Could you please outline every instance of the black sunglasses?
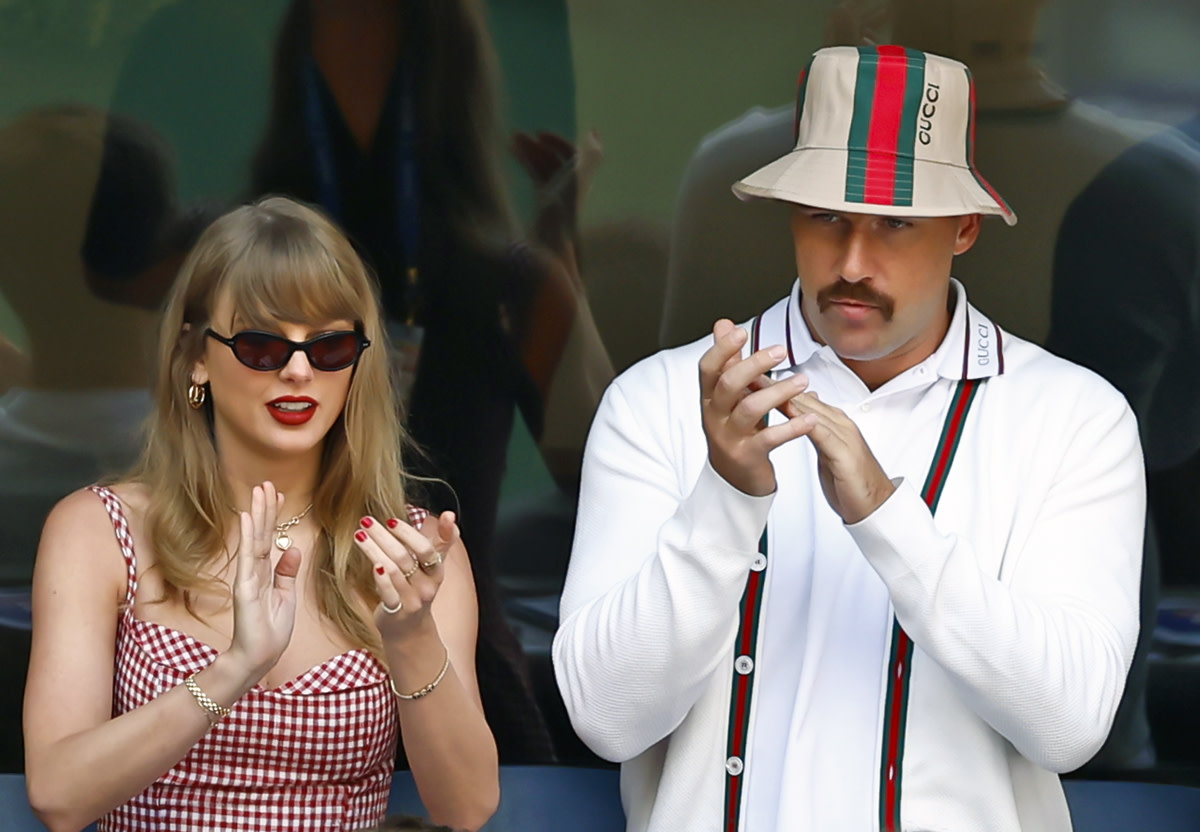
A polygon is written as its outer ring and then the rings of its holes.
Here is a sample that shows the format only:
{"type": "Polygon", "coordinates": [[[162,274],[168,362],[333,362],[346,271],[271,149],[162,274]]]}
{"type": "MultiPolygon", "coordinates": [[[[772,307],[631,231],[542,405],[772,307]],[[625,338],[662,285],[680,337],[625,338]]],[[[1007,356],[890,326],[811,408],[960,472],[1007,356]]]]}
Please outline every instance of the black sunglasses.
{"type": "Polygon", "coordinates": [[[371,342],[359,331],[338,331],[323,334],[303,342],[295,342],[278,335],[264,331],[246,330],[227,338],[208,328],[204,333],[230,348],[240,363],[252,369],[262,371],[274,371],[283,368],[297,350],[303,351],[313,369],[329,372],[341,370],[354,365],[371,342]]]}

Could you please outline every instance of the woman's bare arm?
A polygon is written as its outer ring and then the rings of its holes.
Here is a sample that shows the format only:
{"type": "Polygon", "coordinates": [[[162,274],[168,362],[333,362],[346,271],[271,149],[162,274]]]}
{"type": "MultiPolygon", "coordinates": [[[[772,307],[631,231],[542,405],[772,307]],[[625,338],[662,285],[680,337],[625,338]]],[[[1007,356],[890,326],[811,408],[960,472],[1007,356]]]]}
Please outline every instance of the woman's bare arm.
{"type": "MultiPolygon", "coordinates": [[[[499,803],[499,771],[496,744],[484,716],[475,672],[475,651],[478,626],[477,604],[468,556],[457,534],[452,512],[429,518],[420,533],[401,523],[396,536],[405,535],[409,549],[420,553],[433,549],[444,553],[442,563],[433,569],[417,569],[408,580],[401,574],[416,568],[410,556],[399,547],[389,543],[386,532],[373,523],[369,542],[359,542],[371,559],[386,569],[385,574],[376,573],[383,600],[394,607],[393,587],[400,587],[397,598],[405,607],[394,615],[378,609],[376,615],[395,689],[403,694],[413,694],[436,680],[448,656],[449,666],[434,691],[415,699],[397,698],[404,749],[422,801],[432,820],[458,829],[478,829],[493,815],[499,803]]],[[[420,560],[429,564],[431,557],[421,555],[420,560]]]]}
{"type": "MultiPolygon", "coordinates": [[[[81,491],[64,498],[48,517],[39,549],[33,580],[33,641],[24,708],[27,789],[34,812],[50,830],[78,830],[143,791],[182,758],[211,727],[208,714],[182,685],[119,717],[111,718],[116,629],[126,590],[126,569],[104,506],[92,493],[81,491]]],[[[265,672],[244,650],[231,648],[195,677],[202,690],[220,705],[229,706],[246,693],[265,672]]]]}

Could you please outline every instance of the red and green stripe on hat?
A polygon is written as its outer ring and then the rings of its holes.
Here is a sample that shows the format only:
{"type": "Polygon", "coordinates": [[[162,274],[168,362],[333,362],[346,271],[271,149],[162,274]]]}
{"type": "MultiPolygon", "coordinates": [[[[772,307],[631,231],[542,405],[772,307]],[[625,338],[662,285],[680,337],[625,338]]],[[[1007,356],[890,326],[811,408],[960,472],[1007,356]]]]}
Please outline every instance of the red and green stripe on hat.
{"type": "Polygon", "coordinates": [[[1016,221],[1011,210],[974,167],[974,85],[966,66],[957,61],[897,45],[862,47],[831,47],[817,51],[801,74],[797,89],[794,150],[736,183],[733,191],[743,198],[765,197],[836,210],[911,216],[947,216],[974,213],[1002,215],[1010,225],[1016,221]]]}

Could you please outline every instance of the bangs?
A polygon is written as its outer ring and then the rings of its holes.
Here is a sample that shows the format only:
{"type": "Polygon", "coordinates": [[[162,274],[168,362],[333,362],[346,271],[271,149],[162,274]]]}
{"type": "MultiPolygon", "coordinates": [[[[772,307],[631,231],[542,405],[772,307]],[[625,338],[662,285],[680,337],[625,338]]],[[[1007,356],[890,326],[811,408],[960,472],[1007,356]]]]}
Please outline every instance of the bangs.
{"type": "Polygon", "coordinates": [[[369,279],[355,256],[350,262],[341,262],[314,234],[288,234],[287,223],[273,222],[270,229],[233,256],[214,287],[214,298],[227,294],[233,311],[234,327],[270,330],[276,322],[303,324],[345,320],[362,323],[371,309],[369,279]]]}

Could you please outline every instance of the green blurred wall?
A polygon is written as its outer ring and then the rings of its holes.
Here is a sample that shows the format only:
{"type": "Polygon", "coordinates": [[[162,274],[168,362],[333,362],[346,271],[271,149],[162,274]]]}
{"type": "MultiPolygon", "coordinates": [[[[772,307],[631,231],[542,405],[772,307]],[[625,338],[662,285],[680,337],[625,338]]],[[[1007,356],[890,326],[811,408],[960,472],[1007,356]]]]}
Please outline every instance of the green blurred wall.
{"type": "Polygon", "coordinates": [[[680,175],[701,137],[755,105],[776,106],[792,99],[798,74],[811,51],[820,45],[823,22],[818,2],[785,0],[568,0],[575,69],[579,131],[597,127],[606,152],[584,211],[585,221],[609,220],[633,215],[663,222],[670,220],[680,175]]]}

